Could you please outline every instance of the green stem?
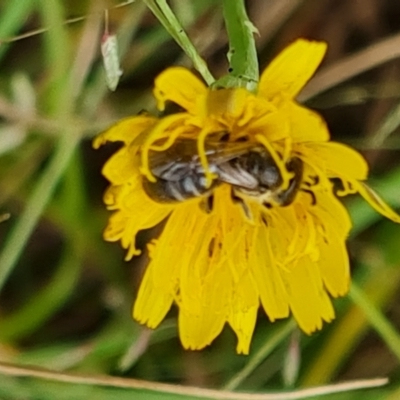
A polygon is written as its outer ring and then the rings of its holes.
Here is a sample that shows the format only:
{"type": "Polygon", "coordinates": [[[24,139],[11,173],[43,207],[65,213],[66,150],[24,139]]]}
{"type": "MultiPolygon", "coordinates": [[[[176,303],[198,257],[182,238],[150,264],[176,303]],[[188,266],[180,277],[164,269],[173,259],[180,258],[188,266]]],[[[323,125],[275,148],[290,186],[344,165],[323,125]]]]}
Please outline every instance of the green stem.
{"type": "Polygon", "coordinates": [[[230,74],[222,79],[219,83],[227,87],[244,87],[249,90],[255,90],[259,79],[259,71],[256,47],[254,38],[254,34],[257,30],[248,18],[244,2],[244,0],[223,0],[223,10],[226,27],[229,38],[229,42],[230,48],[228,57],[230,62],[231,70],[230,74]]]}
{"type": "Polygon", "coordinates": [[[209,70],[206,63],[200,56],[197,50],[187,35],[182,26],[165,0],[143,0],[167,31],[192,61],[195,69],[200,73],[208,85],[210,85],[215,81],[209,70]]]}

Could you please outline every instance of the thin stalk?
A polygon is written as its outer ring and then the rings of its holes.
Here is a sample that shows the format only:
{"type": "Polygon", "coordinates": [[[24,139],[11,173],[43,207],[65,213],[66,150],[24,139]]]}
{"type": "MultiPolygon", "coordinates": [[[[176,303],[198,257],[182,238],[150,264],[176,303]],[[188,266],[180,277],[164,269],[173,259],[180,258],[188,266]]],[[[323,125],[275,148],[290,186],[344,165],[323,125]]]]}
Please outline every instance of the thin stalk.
{"type": "Polygon", "coordinates": [[[223,0],[223,12],[227,31],[229,39],[229,46],[230,48],[228,56],[230,63],[231,71],[229,77],[232,81],[232,86],[241,86],[251,90],[255,90],[259,79],[259,69],[254,34],[257,30],[248,17],[245,6],[244,0],[223,0]]]}
{"type": "Polygon", "coordinates": [[[295,326],[295,322],[292,318],[292,320],[288,321],[273,334],[267,340],[255,353],[249,360],[245,367],[241,370],[228,381],[223,387],[224,390],[234,390],[253,372],[282,341],[289,336],[289,335],[293,330],[295,326]]]}
{"type": "Polygon", "coordinates": [[[369,322],[374,328],[378,334],[382,337],[386,344],[396,356],[399,361],[400,359],[400,335],[385,317],[380,310],[376,308],[374,304],[369,299],[361,289],[353,282],[349,295],[352,301],[359,307],[360,307],[365,314],[369,322]]]}
{"type": "Polygon", "coordinates": [[[192,61],[195,69],[199,72],[208,85],[210,85],[215,81],[209,70],[206,63],[201,57],[193,44],[190,40],[185,31],[166,1],[167,0],[143,0],[167,31],[192,61]]]}

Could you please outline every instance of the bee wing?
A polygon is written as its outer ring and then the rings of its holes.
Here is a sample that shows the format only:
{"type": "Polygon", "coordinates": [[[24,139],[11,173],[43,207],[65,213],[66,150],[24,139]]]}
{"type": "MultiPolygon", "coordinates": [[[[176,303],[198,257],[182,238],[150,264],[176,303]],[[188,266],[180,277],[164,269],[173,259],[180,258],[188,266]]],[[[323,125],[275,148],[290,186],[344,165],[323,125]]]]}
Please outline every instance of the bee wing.
{"type": "Polygon", "coordinates": [[[251,150],[255,150],[260,147],[253,143],[245,142],[229,142],[227,143],[219,143],[220,147],[216,149],[216,151],[208,157],[210,164],[215,166],[217,175],[219,180],[226,183],[251,190],[256,189],[258,185],[258,181],[254,176],[239,165],[234,165],[229,162],[246,154],[251,150]]]}
{"type": "MultiPolygon", "coordinates": [[[[178,181],[191,174],[204,174],[204,168],[201,162],[198,154],[197,141],[186,139],[179,139],[174,142],[172,146],[164,151],[151,151],[149,160],[152,173],[157,177],[172,181],[178,181]]],[[[238,169],[231,166],[228,162],[249,152],[250,149],[254,149],[258,147],[251,143],[245,142],[206,142],[205,150],[210,170],[218,175],[218,178],[222,181],[234,185],[252,189],[257,186],[257,180],[243,169],[238,169]]]]}
{"type": "MultiPolygon", "coordinates": [[[[152,168],[164,164],[176,162],[183,162],[196,164],[196,163],[200,164],[197,145],[197,141],[186,139],[179,139],[174,142],[172,146],[165,150],[161,151],[150,151],[150,163],[152,168]]],[[[205,150],[208,161],[210,165],[219,165],[238,157],[257,147],[253,144],[246,142],[207,142],[205,146],[205,150]]]]}
{"type": "Polygon", "coordinates": [[[245,142],[224,142],[212,143],[206,143],[206,152],[207,158],[210,164],[219,165],[223,164],[240,156],[249,152],[249,150],[253,150],[258,148],[261,146],[257,146],[253,143],[245,142]]]}
{"type": "Polygon", "coordinates": [[[247,171],[241,168],[236,168],[228,163],[224,163],[217,167],[217,173],[220,181],[239,187],[244,188],[250,190],[254,190],[258,188],[259,183],[257,179],[247,171]]]}

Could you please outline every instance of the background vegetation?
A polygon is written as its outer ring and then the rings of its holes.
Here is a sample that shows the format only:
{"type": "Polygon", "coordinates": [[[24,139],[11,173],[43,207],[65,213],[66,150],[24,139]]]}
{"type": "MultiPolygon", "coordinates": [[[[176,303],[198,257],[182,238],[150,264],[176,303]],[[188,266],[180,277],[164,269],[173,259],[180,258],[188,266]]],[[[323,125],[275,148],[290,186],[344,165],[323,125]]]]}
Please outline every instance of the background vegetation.
{"type": "MultiPolygon", "coordinates": [[[[124,116],[134,115],[143,109],[154,110],[151,88],[154,77],[167,66],[192,64],[141,1],[123,3],[109,0],[1,0],[0,5],[0,211],[3,221],[0,226],[0,399],[192,399],[196,392],[166,387],[153,382],[177,383],[181,385],[254,392],[275,392],[347,380],[388,376],[391,384],[381,388],[324,396],[330,399],[379,399],[392,400],[400,398],[400,339],[396,330],[400,325],[400,227],[383,219],[356,197],[348,202],[355,225],[349,244],[355,285],[347,298],[335,300],[337,319],[312,337],[297,331],[289,320],[270,324],[261,312],[249,357],[235,355],[235,338],[228,328],[210,347],[201,352],[185,352],[178,341],[175,310],[154,333],[131,320],[131,307],[146,261],[146,255],[126,264],[120,245],[103,242],[101,234],[108,217],[101,200],[106,183],[100,174],[102,164],[118,146],[109,145],[95,152],[91,146],[92,137],[124,116]],[[118,35],[123,76],[115,93],[107,90],[100,52],[100,40],[104,30],[104,11],[109,8],[109,31],[118,35]],[[149,380],[148,388],[133,380],[123,389],[125,380],[100,378],[90,381],[88,373],[149,380]],[[43,379],[40,368],[60,373],[43,379]],[[20,39],[18,35],[38,31],[20,39]]],[[[361,150],[371,164],[372,184],[393,206],[400,206],[399,128],[400,116],[400,3],[392,0],[248,0],[249,16],[260,32],[257,41],[261,68],[283,47],[298,37],[328,41],[329,51],[319,74],[300,97],[324,115],[330,126],[333,139],[350,144],[361,150]]],[[[227,39],[224,28],[220,0],[170,0],[170,4],[215,76],[227,73],[227,39]]],[[[139,236],[141,246],[158,233],[154,229],[139,236]]]]}

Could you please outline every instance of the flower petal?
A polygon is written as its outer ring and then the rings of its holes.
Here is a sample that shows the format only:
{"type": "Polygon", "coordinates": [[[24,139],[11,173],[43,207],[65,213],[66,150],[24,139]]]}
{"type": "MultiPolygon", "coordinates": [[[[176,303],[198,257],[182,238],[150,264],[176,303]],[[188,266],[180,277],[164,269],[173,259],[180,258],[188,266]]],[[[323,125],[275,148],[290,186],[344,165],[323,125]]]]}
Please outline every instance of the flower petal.
{"type": "Polygon", "coordinates": [[[323,320],[330,322],[334,317],[334,311],[329,297],[324,289],[320,272],[317,264],[311,261],[309,257],[303,257],[291,266],[287,266],[287,271],[284,272],[284,278],[288,289],[290,301],[290,307],[297,322],[302,330],[309,334],[322,328],[323,320]]]}
{"type": "MultiPolygon", "coordinates": [[[[335,231],[338,238],[347,239],[347,238],[352,227],[352,222],[350,218],[349,213],[345,207],[334,194],[330,191],[323,190],[314,192],[316,203],[316,207],[309,207],[308,211],[314,218],[317,225],[318,223],[322,227],[324,235],[328,236],[331,231],[335,231]]],[[[305,193],[299,193],[299,200],[305,204],[311,200],[306,198],[309,194],[305,193]]]]}
{"type": "Polygon", "coordinates": [[[278,141],[289,137],[290,133],[290,126],[289,122],[283,119],[280,111],[273,112],[267,113],[256,119],[251,120],[246,128],[247,134],[251,137],[261,133],[269,142],[278,141]]]}
{"type": "MultiPolygon", "coordinates": [[[[317,245],[319,250],[318,263],[324,285],[330,294],[335,297],[342,296],[348,292],[350,281],[350,267],[349,258],[345,243],[351,228],[352,224],[348,211],[331,191],[324,191],[320,192],[316,191],[315,194],[316,206],[309,208],[309,213],[313,216],[318,236],[317,245]]],[[[300,194],[306,196],[305,192],[300,194]]]]}
{"type": "Polygon", "coordinates": [[[259,95],[270,100],[282,96],[289,99],[295,98],[300,91],[312,76],[324,57],[327,47],[326,43],[299,39],[283,50],[268,66],[261,75],[259,87],[259,95]]]}
{"type": "Polygon", "coordinates": [[[150,328],[156,328],[165,317],[172,305],[174,298],[174,292],[168,287],[160,287],[155,285],[152,278],[155,274],[153,268],[159,269],[157,264],[153,263],[148,266],[140,286],[138,294],[133,309],[133,318],[139,322],[146,325],[150,328]]]}
{"type": "Polygon", "coordinates": [[[155,80],[154,95],[157,101],[157,106],[159,110],[164,111],[166,101],[171,101],[182,107],[190,113],[195,114],[197,101],[199,96],[205,96],[207,92],[206,87],[195,75],[188,70],[182,67],[171,67],[160,74],[155,80]]]}
{"type": "Polygon", "coordinates": [[[236,350],[238,354],[249,354],[249,352],[251,341],[255,327],[257,316],[258,307],[245,308],[238,302],[234,302],[234,307],[231,312],[228,319],[230,325],[235,332],[238,338],[238,342],[236,350]]]}
{"type": "Polygon", "coordinates": [[[289,307],[288,296],[282,279],[275,261],[271,254],[270,233],[268,227],[264,226],[260,226],[254,239],[255,243],[254,248],[251,254],[250,267],[257,286],[262,305],[267,315],[272,322],[280,318],[286,318],[289,314],[289,307]]]}
{"type": "Polygon", "coordinates": [[[357,182],[355,185],[357,190],[361,195],[370,205],[373,208],[379,213],[385,217],[397,223],[400,223],[400,215],[395,212],[390,206],[386,204],[382,198],[371,188],[367,185],[361,182],[357,182]]]}
{"type": "Polygon", "coordinates": [[[325,172],[328,178],[339,178],[352,183],[355,180],[366,180],[368,173],[368,164],[361,154],[350,147],[340,143],[334,142],[325,142],[298,144],[297,150],[304,156],[304,161],[319,168],[325,172]]]}
{"type": "Polygon", "coordinates": [[[125,146],[113,154],[110,158],[104,165],[102,171],[103,176],[107,178],[113,185],[120,185],[126,183],[139,174],[138,160],[137,160],[128,147],[125,146]]]}
{"type": "Polygon", "coordinates": [[[93,143],[93,147],[97,149],[102,145],[109,141],[111,142],[120,141],[129,144],[140,134],[144,131],[149,129],[157,122],[156,118],[144,115],[137,116],[125,119],[114,125],[109,129],[99,135],[94,139],[93,143]]]}
{"type": "Polygon", "coordinates": [[[191,262],[182,267],[180,279],[180,298],[179,329],[181,341],[185,348],[200,349],[210,344],[215,337],[220,334],[227,320],[232,290],[232,278],[226,263],[220,263],[215,259],[210,259],[208,253],[214,244],[213,237],[215,225],[210,224],[198,229],[201,236],[193,253],[191,262]]]}
{"type": "Polygon", "coordinates": [[[171,306],[172,302],[176,298],[183,269],[191,268],[191,260],[193,256],[193,251],[192,246],[196,247],[201,241],[198,231],[202,231],[201,226],[201,222],[205,223],[206,219],[201,220],[194,218],[187,218],[188,213],[195,214],[199,208],[197,202],[184,203],[175,208],[168,220],[158,240],[152,242],[149,246],[151,260],[147,268],[144,279],[140,287],[134,307],[133,314],[134,318],[152,328],[156,327],[161,321],[171,306]],[[185,248],[181,253],[177,258],[176,251],[177,239],[181,243],[185,243],[185,248]],[[184,242],[185,237],[191,237],[191,241],[184,242]]]}
{"type": "Polygon", "coordinates": [[[203,307],[200,315],[195,315],[187,309],[180,309],[178,322],[180,339],[184,348],[194,350],[199,350],[211,344],[211,343],[221,332],[226,321],[226,315],[219,314],[209,307],[203,307]]]}
{"type": "Polygon", "coordinates": [[[108,208],[112,210],[119,210],[110,217],[108,225],[104,232],[104,240],[111,241],[121,240],[122,247],[129,250],[125,260],[131,259],[135,255],[140,254],[140,251],[135,248],[135,238],[138,231],[151,228],[155,226],[165,219],[173,209],[173,206],[166,204],[160,204],[150,199],[143,189],[140,175],[137,171],[131,176],[130,180],[121,185],[113,185],[107,190],[104,200],[108,208]]]}
{"type": "Polygon", "coordinates": [[[280,112],[282,121],[288,121],[290,132],[289,134],[293,142],[325,142],[329,140],[330,136],[328,128],[323,118],[315,112],[294,102],[286,102],[279,111],[280,112]]]}
{"type": "Polygon", "coordinates": [[[320,256],[318,263],[323,281],[326,288],[333,297],[343,296],[348,292],[350,283],[350,267],[349,258],[345,243],[345,238],[339,238],[335,232],[330,232],[326,238],[319,241],[318,245],[320,250],[320,256]]]}

